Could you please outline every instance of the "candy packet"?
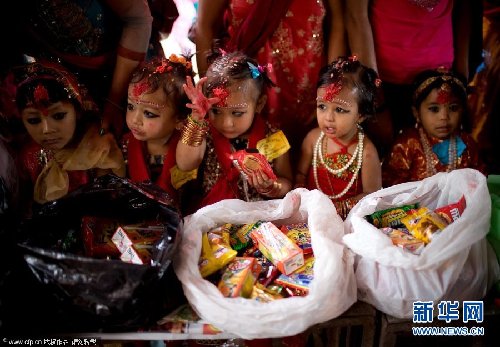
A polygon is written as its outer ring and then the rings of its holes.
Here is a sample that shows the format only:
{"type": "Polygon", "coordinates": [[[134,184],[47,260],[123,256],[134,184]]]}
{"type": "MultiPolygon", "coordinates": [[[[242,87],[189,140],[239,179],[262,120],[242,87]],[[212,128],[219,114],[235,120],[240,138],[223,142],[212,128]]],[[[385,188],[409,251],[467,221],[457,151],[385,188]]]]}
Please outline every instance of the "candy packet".
{"type": "Polygon", "coordinates": [[[409,251],[414,254],[419,255],[422,251],[425,245],[423,241],[418,239],[411,235],[407,229],[402,230],[398,229],[394,229],[389,227],[380,229],[383,233],[389,237],[394,245],[402,248],[409,251]]]}
{"type": "Polygon", "coordinates": [[[433,237],[446,227],[447,223],[436,213],[432,211],[425,207],[421,207],[413,214],[406,217],[402,219],[402,221],[406,227],[414,237],[422,241],[426,244],[432,241],[433,237]]]}
{"type": "Polygon", "coordinates": [[[256,278],[255,277],[254,272],[258,272],[258,268],[256,268],[256,263],[255,258],[249,258],[237,257],[230,263],[229,263],[224,272],[218,285],[218,288],[225,297],[240,297],[250,298],[256,278]]]}
{"type": "Polygon", "coordinates": [[[307,223],[298,223],[296,224],[284,225],[280,228],[283,233],[295,243],[303,250],[304,255],[311,254],[313,251],[311,243],[311,237],[307,223]]]}
{"type": "Polygon", "coordinates": [[[434,211],[436,213],[450,224],[461,216],[466,207],[466,201],[464,196],[462,196],[460,200],[458,202],[448,205],[439,208],[434,211]]]}
{"type": "Polygon", "coordinates": [[[251,231],[250,235],[253,240],[258,246],[263,255],[279,268],[281,272],[287,275],[299,268],[304,264],[303,250],[299,247],[273,224],[269,222],[259,224],[259,226],[251,231]]]}
{"type": "Polygon", "coordinates": [[[254,151],[246,149],[248,150],[240,150],[235,152],[230,155],[230,159],[234,162],[233,163],[244,176],[251,175],[255,172],[260,170],[271,180],[278,180],[270,164],[264,155],[260,154],[257,150],[254,151]]]}
{"type": "Polygon", "coordinates": [[[365,216],[366,219],[377,228],[389,227],[394,228],[404,227],[403,223],[400,220],[415,211],[418,207],[418,203],[405,205],[399,207],[395,207],[374,212],[370,215],[365,216]]]}
{"type": "Polygon", "coordinates": [[[297,289],[302,292],[307,294],[309,290],[309,286],[311,282],[314,278],[313,265],[314,267],[314,257],[312,256],[306,259],[304,265],[291,274],[287,275],[281,274],[275,281],[275,283],[283,286],[289,288],[297,289]]]}

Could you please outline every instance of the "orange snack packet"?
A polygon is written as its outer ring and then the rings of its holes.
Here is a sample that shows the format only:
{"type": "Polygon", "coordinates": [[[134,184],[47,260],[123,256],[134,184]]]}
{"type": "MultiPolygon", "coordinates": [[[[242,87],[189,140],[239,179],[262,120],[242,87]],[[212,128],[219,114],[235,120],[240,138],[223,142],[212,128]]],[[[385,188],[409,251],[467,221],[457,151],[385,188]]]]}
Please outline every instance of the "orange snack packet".
{"type": "Polygon", "coordinates": [[[226,268],[218,285],[218,288],[225,297],[242,297],[249,298],[252,292],[254,284],[256,280],[254,273],[255,269],[256,259],[249,257],[236,257],[226,268]]]}
{"type": "Polygon", "coordinates": [[[304,265],[304,259],[303,250],[284,234],[273,224],[269,222],[266,222],[261,224],[253,230],[250,235],[264,256],[277,266],[280,271],[286,275],[291,273],[304,265]]]}

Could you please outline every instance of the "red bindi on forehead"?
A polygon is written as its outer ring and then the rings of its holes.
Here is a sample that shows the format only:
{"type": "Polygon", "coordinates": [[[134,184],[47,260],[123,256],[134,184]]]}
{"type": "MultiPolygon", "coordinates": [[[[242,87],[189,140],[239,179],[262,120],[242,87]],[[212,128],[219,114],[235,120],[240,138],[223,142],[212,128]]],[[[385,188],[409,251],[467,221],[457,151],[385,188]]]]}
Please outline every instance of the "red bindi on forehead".
{"type": "Polygon", "coordinates": [[[215,103],[215,107],[226,107],[227,105],[227,100],[230,94],[228,89],[223,86],[219,86],[215,88],[212,91],[213,96],[219,98],[220,101],[216,104],[215,103]]]}
{"type": "Polygon", "coordinates": [[[337,96],[341,91],[343,86],[341,81],[340,81],[330,84],[325,87],[325,93],[324,97],[323,97],[325,101],[332,102],[337,96]]]}
{"type": "Polygon", "coordinates": [[[440,104],[449,104],[451,100],[452,96],[452,92],[451,87],[448,83],[443,83],[439,89],[438,92],[437,98],[437,102],[440,104]]]}

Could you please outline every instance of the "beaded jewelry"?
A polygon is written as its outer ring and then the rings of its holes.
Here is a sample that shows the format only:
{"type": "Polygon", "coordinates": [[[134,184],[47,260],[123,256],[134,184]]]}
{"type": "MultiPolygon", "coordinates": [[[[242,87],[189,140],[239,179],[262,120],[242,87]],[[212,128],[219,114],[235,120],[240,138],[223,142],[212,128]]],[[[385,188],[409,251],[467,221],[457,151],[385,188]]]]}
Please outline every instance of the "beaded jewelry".
{"type": "Polygon", "coordinates": [[[313,171],[315,183],[318,190],[322,191],[320,185],[319,185],[317,169],[318,163],[318,157],[323,166],[331,173],[335,175],[343,172],[350,168],[353,163],[357,158],[357,162],[355,170],[347,186],[339,194],[329,195],[328,197],[331,199],[336,199],[340,198],[346,194],[352,186],[357,178],[362,165],[363,155],[363,149],[364,133],[361,127],[358,124],[358,143],[354,152],[350,160],[342,167],[338,169],[333,169],[327,165],[324,159],[322,151],[322,144],[324,136],[323,131],[319,136],[314,148],[313,155],[313,171]]]}
{"type": "Polygon", "coordinates": [[[316,102],[317,101],[325,103],[336,103],[342,105],[346,107],[352,107],[352,104],[349,102],[343,99],[338,98],[334,98],[330,100],[325,98],[324,99],[320,98],[316,98],[316,102]]]}
{"type": "MultiPolygon", "coordinates": [[[[435,175],[437,172],[435,167],[433,164],[433,153],[432,149],[422,128],[419,128],[420,141],[421,141],[423,148],[426,161],[426,172],[429,177],[435,175]]],[[[457,153],[456,137],[452,136],[450,139],[448,151],[448,158],[449,158],[447,167],[446,172],[449,172],[456,169],[457,153]]]]}
{"type": "Polygon", "coordinates": [[[417,100],[420,95],[429,85],[433,83],[437,80],[440,79],[442,80],[444,84],[448,84],[452,82],[458,86],[460,88],[465,91],[466,89],[464,85],[458,78],[452,76],[446,75],[442,75],[444,76],[437,76],[431,77],[422,82],[418,87],[414,93],[413,100],[417,100]]]}

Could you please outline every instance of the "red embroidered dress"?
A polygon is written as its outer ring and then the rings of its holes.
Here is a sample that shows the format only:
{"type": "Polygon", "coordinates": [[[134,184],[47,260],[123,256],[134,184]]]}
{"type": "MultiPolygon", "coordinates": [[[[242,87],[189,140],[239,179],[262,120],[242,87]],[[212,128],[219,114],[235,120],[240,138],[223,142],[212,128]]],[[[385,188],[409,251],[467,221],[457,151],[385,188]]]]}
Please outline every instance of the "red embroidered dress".
{"type": "MultiPolygon", "coordinates": [[[[389,157],[384,162],[382,169],[383,186],[386,187],[401,183],[421,180],[433,175],[427,171],[427,164],[426,155],[417,129],[406,129],[396,140],[389,157]]],[[[472,168],[485,173],[485,166],[479,159],[479,155],[477,145],[470,135],[462,131],[459,134],[466,147],[462,154],[456,158],[456,169],[465,168],[472,168]]],[[[447,172],[447,165],[440,162],[436,154],[432,151],[431,156],[433,166],[436,172],[447,172]]],[[[441,140],[433,138],[426,135],[428,142],[431,147],[441,140]]]]}
{"type": "Polygon", "coordinates": [[[176,165],[175,156],[176,148],[179,138],[179,133],[175,130],[174,132],[168,141],[169,148],[163,159],[163,164],[158,171],[158,175],[155,175],[151,172],[152,168],[149,163],[149,155],[146,148],[146,142],[138,140],[130,133],[124,135],[122,143],[122,150],[126,158],[127,168],[127,174],[130,179],[135,182],[151,181],[167,192],[174,201],[178,200],[177,192],[173,187],[171,181],[171,169],[176,165]]]}
{"type": "MultiPolygon", "coordinates": [[[[244,182],[238,169],[235,168],[229,156],[234,150],[230,141],[218,132],[215,128],[211,127],[207,140],[207,148],[204,160],[200,169],[202,179],[203,195],[203,199],[197,209],[225,199],[231,199],[235,198],[250,201],[262,200],[263,198],[254,188],[244,182]]],[[[256,148],[257,142],[267,136],[270,131],[269,127],[261,116],[256,115],[248,138],[247,148],[256,148]]]]}
{"type": "MultiPolygon", "coordinates": [[[[309,170],[306,183],[306,188],[311,190],[318,189],[315,181],[314,172],[314,165],[317,165],[317,173],[318,181],[321,191],[329,196],[341,193],[349,183],[355,172],[357,165],[356,161],[351,164],[346,170],[338,174],[331,174],[321,162],[320,158],[318,157],[317,162],[312,164],[309,170]]],[[[357,143],[357,137],[355,137],[353,141],[347,146],[342,146],[339,152],[331,153],[326,153],[326,141],[322,141],[324,161],[326,165],[333,169],[338,169],[344,167],[352,157],[347,150],[350,144],[357,143]]],[[[332,199],[332,201],[341,201],[345,199],[353,197],[363,192],[363,189],[361,177],[361,168],[358,176],[349,190],[340,199],[332,199]]]]}

